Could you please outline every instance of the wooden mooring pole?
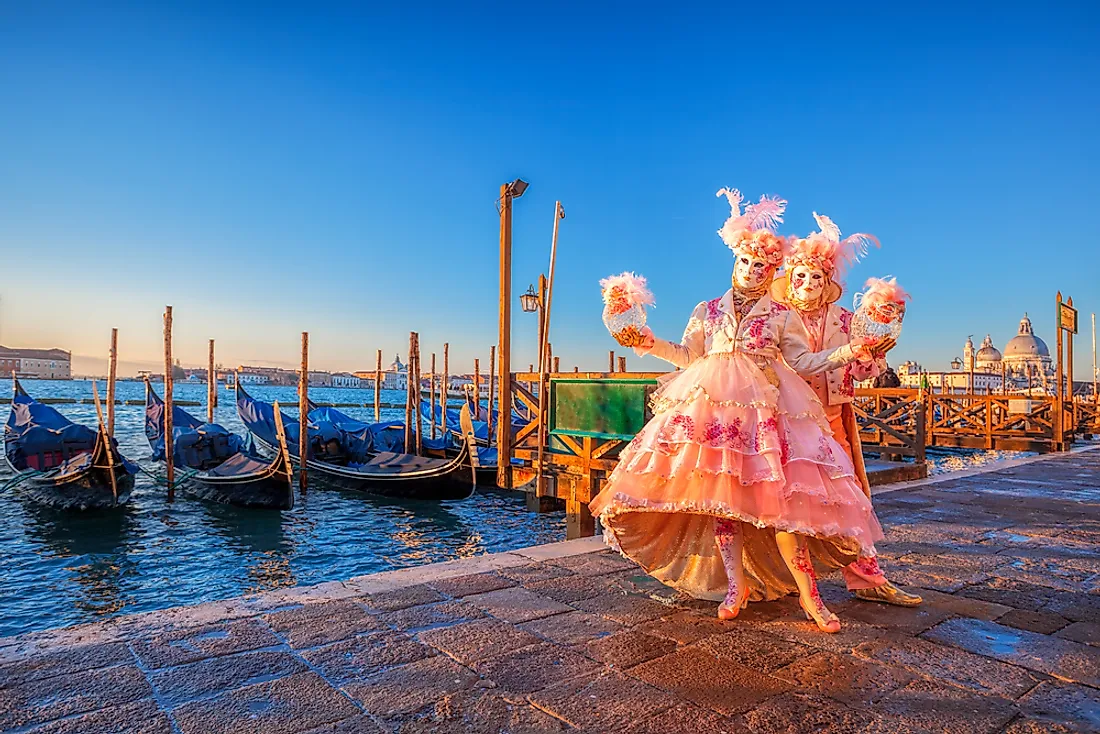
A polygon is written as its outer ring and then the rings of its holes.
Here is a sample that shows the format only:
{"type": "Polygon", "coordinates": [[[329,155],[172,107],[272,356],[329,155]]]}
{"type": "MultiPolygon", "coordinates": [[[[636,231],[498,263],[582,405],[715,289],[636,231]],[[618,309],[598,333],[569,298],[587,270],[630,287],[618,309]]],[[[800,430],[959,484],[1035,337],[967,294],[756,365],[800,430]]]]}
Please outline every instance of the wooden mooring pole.
{"type": "Polygon", "coordinates": [[[418,456],[423,454],[422,438],[423,434],[422,429],[422,411],[420,410],[421,398],[421,353],[418,333],[414,333],[415,349],[414,353],[415,365],[415,377],[413,397],[414,401],[415,417],[415,429],[416,431],[415,442],[416,453],[418,456]]]}
{"type": "Polygon", "coordinates": [[[214,358],[215,340],[209,339],[208,359],[207,422],[211,424],[215,423],[215,410],[217,403],[217,382],[214,358]]]}
{"type": "Polygon", "coordinates": [[[480,362],[478,358],[475,358],[474,363],[473,386],[473,420],[480,420],[480,362]]]}
{"type": "Polygon", "coordinates": [[[375,422],[381,422],[380,411],[380,395],[382,376],[382,349],[377,349],[374,391],[374,404],[375,422]]]}
{"type": "Polygon", "coordinates": [[[415,333],[410,331],[406,370],[406,382],[405,431],[404,453],[409,454],[413,453],[415,442],[412,434],[413,426],[413,392],[412,394],[413,368],[412,363],[414,358],[415,340],[415,333]]]}
{"type": "Polygon", "coordinates": [[[307,494],[308,480],[307,463],[309,459],[308,402],[309,373],[308,360],[308,353],[309,337],[308,332],[301,332],[301,359],[299,385],[299,477],[299,487],[302,495],[307,494]]]}
{"type": "Polygon", "coordinates": [[[447,420],[447,409],[449,382],[449,343],[444,343],[443,348],[443,371],[440,388],[441,400],[441,419],[443,427],[446,432],[447,420]]]}
{"type": "Polygon", "coordinates": [[[627,372],[626,365],[626,360],[627,360],[626,356],[618,356],[618,372],[623,373],[627,372]]]}
{"type": "Polygon", "coordinates": [[[164,386],[164,430],[167,494],[168,502],[174,501],[175,492],[174,479],[175,481],[173,446],[173,375],[172,352],[172,305],[165,308],[163,333],[164,339],[164,361],[165,365],[164,386]]]}
{"type": "Polygon", "coordinates": [[[106,423],[107,434],[109,438],[113,438],[115,422],[115,387],[117,372],[117,342],[118,328],[112,328],[111,333],[111,337],[107,386],[107,407],[106,411],[107,415],[106,423]]]}
{"type": "Polygon", "coordinates": [[[436,427],[437,407],[435,389],[436,391],[436,355],[433,351],[431,355],[430,367],[429,388],[430,413],[431,423],[431,438],[436,440],[437,434],[436,427]]]}
{"type": "MultiPolygon", "coordinates": [[[[487,435],[492,435],[494,425],[493,414],[493,408],[495,393],[495,371],[496,349],[495,345],[490,345],[489,380],[487,414],[487,435]]],[[[503,396],[501,396],[501,407],[498,415],[503,418],[504,413],[503,408],[503,396]]]]}
{"type": "Polygon", "coordinates": [[[615,354],[614,350],[609,350],[609,361],[608,372],[613,373],[615,372],[615,354]]]}

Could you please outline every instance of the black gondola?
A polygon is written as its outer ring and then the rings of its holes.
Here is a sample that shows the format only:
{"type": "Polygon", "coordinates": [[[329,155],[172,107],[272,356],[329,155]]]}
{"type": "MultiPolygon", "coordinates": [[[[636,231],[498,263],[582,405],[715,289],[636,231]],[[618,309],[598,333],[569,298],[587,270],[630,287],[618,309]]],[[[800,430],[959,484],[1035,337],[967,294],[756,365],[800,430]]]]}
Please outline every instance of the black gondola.
{"type": "MultiPolygon", "coordinates": [[[[473,495],[475,481],[469,461],[469,447],[463,444],[456,456],[445,459],[426,457],[375,449],[371,442],[379,435],[372,431],[374,426],[348,418],[341,424],[326,423],[332,433],[325,436],[321,430],[310,429],[311,448],[305,463],[311,477],[324,487],[349,490],[387,497],[438,501],[463,499],[473,495]],[[323,450],[327,460],[316,458],[323,450]]],[[[299,463],[299,422],[278,414],[271,404],[255,400],[236,382],[236,402],[238,414],[259,445],[273,451],[275,423],[280,420],[284,425],[291,462],[299,463]]]]}
{"type": "Polygon", "coordinates": [[[72,422],[53,408],[34,400],[13,376],[14,392],[9,417],[4,429],[4,456],[9,467],[19,475],[12,482],[24,496],[41,505],[62,509],[82,510],[117,507],[127,502],[133,489],[137,467],[121,455],[114,440],[108,438],[102,424],[95,430],[72,422]]]}
{"type": "MultiPolygon", "coordinates": [[[[173,454],[176,466],[198,470],[180,481],[179,490],[198,499],[243,507],[288,510],[294,507],[293,473],[281,425],[276,426],[275,455],[272,460],[265,460],[246,451],[243,440],[216,424],[205,424],[173,404],[173,454]]],[[[146,379],[146,413],[145,430],[155,459],[164,460],[164,403],[146,379]]]]}

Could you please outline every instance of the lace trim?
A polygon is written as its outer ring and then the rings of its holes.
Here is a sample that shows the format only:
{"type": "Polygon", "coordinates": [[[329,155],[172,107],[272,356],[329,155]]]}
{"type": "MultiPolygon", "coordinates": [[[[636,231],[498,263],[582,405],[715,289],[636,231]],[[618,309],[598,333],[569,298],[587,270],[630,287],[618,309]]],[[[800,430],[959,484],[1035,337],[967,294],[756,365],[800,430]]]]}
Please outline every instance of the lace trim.
{"type": "Polygon", "coordinates": [[[626,557],[614,528],[613,523],[617,516],[631,512],[644,512],[665,513],[684,512],[723,518],[729,518],[749,523],[758,528],[773,528],[777,530],[824,539],[837,538],[855,541],[859,546],[861,556],[877,556],[873,541],[864,539],[867,533],[859,528],[841,528],[839,523],[831,523],[820,528],[811,527],[807,524],[780,518],[770,521],[765,521],[751,514],[737,510],[724,503],[708,502],[651,503],[647,500],[636,499],[617,492],[614,496],[615,504],[607,508],[599,517],[604,529],[605,542],[626,557]],[[608,535],[612,535],[612,541],[608,542],[608,535]]]}
{"type": "MultiPolygon", "coordinates": [[[[676,472],[674,476],[735,476],[742,485],[746,486],[763,481],[780,482],[786,480],[781,471],[777,472],[773,469],[757,472],[744,479],[736,470],[712,470],[695,468],[684,472],[676,472]]],[[[621,464],[612,472],[613,477],[618,470],[619,466],[623,466],[623,472],[635,475],[652,475],[664,480],[671,479],[673,475],[633,468],[643,457],[654,454],[666,457],[676,457],[683,451],[683,447],[694,442],[678,442],[675,449],[668,452],[655,448],[641,450],[625,464],[621,464]]],[[[809,463],[823,469],[828,477],[833,480],[845,478],[855,479],[854,471],[849,473],[834,463],[815,457],[787,457],[786,461],[781,462],[781,466],[788,466],[797,462],[809,463]]],[[[755,453],[740,452],[732,449],[728,450],[742,457],[760,457],[781,454],[780,448],[768,448],[755,453]]],[[[726,450],[717,447],[715,450],[726,450]]]]}

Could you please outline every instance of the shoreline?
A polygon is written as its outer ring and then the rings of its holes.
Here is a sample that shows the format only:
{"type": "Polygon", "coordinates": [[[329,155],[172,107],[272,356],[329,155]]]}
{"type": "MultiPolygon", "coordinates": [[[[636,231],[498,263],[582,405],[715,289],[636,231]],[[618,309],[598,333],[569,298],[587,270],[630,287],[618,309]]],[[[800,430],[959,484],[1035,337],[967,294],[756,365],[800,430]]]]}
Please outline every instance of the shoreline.
{"type": "MultiPolygon", "coordinates": [[[[517,567],[533,562],[597,553],[607,549],[600,534],[588,537],[544,544],[357,576],[346,579],[284,588],[187,605],[127,614],[65,627],[48,628],[0,638],[0,665],[31,655],[45,653],[55,648],[125,640],[151,630],[169,630],[257,616],[293,606],[341,600],[384,592],[390,592],[441,580],[517,567]]],[[[882,485],[872,488],[872,497],[959,480],[1099,450],[1100,444],[1074,448],[1067,452],[1025,457],[915,480],[882,485]]]]}

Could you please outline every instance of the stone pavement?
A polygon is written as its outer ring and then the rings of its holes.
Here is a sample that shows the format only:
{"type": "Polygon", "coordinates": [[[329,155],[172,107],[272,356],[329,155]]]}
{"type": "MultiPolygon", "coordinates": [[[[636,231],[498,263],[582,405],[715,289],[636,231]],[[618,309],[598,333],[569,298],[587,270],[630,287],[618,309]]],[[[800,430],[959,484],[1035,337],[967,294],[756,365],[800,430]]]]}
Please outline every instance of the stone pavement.
{"type": "Polygon", "coordinates": [[[854,601],[834,579],[822,581],[823,595],[845,623],[840,635],[821,634],[799,614],[794,598],[752,606],[732,623],[713,619],[714,605],[683,599],[588,539],[131,617],[0,640],[0,730],[9,732],[141,734],[423,732],[857,732],[1064,732],[1100,729],[1100,450],[1033,461],[987,473],[918,483],[875,497],[889,539],[880,546],[883,566],[897,583],[925,590],[926,604],[916,611],[854,601]]]}

